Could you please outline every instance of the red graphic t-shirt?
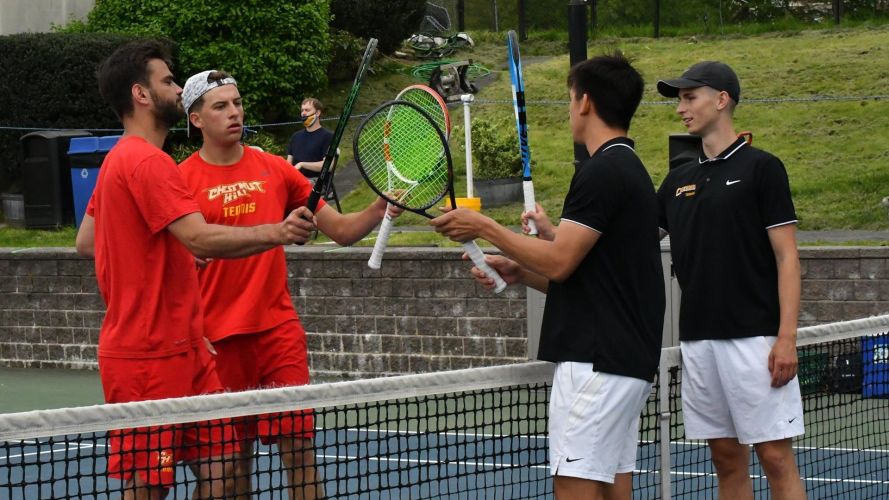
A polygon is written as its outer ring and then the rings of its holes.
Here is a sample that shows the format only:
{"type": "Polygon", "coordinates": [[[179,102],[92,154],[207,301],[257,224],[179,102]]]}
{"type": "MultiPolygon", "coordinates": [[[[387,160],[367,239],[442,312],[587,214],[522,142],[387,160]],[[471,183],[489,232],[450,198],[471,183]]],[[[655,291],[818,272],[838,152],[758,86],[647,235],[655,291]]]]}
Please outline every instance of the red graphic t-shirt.
{"type": "Polygon", "coordinates": [[[199,209],[183,180],[175,163],[168,155],[141,137],[125,136],[108,153],[101,167],[94,192],[86,212],[95,218],[95,260],[98,285],[107,309],[99,337],[98,356],[121,358],[150,358],[167,356],[184,352],[200,342],[203,334],[202,313],[194,257],[166,228],[172,222],[199,209]]]}
{"type": "MultiPolygon", "coordinates": [[[[236,226],[249,226],[281,222],[290,211],[307,203],[312,187],[305,177],[283,159],[245,146],[241,160],[232,165],[220,166],[206,163],[197,152],[179,165],[182,175],[208,223],[236,226]]],[[[287,284],[287,271],[283,247],[279,246],[260,254],[238,259],[215,260],[198,273],[205,314],[205,335],[213,342],[231,335],[264,331],[297,317],[287,284]]],[[[324,205],[321,199],[318,210],[324,205]]]]}

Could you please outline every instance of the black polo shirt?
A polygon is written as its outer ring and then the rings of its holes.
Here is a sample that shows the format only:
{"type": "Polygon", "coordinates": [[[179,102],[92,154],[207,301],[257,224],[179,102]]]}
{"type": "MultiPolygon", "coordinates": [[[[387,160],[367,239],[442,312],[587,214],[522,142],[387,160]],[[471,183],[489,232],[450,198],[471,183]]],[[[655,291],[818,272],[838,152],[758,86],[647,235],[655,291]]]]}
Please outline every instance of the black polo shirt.
{"type": "Polygon", "coordinates": [[[767,229],[797,221],[790,193],[788,178],[783,163],[773,155],[748,145],[741,139],[713,159],[700,158],[679,166],[669,172],[658,192],[661,211],[660,227],[669,232],[674,270],[682,291],[680,310],[680,340],[726,339],[777,335],[780,319],[776,261],[768,236],[767,229]]]}
{"type": "Polygon", "coordinates": [[[635,153],[631,139],[620,137],[607,142],[577,168],[564,203],[561,224],[579,224],[602,234],[572,274],[563,283],[549,282],[538,359],[557,362],[571,361],[592,363],[597,371],[652,381],[658,366],[661,345],[665,299],[659,240],[657,236],[657,198],[651,178],[635,153]]]}

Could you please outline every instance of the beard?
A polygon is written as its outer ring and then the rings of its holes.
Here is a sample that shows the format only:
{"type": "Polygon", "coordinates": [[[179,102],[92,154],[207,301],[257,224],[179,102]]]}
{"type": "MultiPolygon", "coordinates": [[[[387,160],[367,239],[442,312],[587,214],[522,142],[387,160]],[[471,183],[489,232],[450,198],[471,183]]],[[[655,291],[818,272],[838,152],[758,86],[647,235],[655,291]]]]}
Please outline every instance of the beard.
{"type": "Polygon", "coordinates": [[[155,107],[154,112],[154,116],[159,123],[167,128],[173,127],[184,115],[184,111],[181,102],[178,98],[172,101],[162,101],[152,92],[151,97],[155,107]]]}

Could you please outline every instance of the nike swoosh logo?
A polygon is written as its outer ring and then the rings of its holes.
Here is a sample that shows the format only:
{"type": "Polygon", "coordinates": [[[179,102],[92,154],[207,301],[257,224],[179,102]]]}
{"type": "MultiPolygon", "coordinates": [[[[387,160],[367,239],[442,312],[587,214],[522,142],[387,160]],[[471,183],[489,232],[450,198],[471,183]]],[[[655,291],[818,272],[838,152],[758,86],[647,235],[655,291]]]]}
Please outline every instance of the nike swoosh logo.
{"type": "Polygon", "coordinates": [[[576,458],[574,459],[570,458],[566,458],[566,462],[575,462],[581,460],[583,460],[583,458],[576,458]]]}
{"type": "Polygon", "coordinates": [[[741,180],[737,180],[731,181],[727,180],[726,182],[726,186],[728,186],[741,182],[741,180]]]}
{"type": "Polygon", "coordinates": [[[793,418],[788,420],[788,422],[789,424],[794,422],[795,421],[797,417],[795,417],[793,418]]]}

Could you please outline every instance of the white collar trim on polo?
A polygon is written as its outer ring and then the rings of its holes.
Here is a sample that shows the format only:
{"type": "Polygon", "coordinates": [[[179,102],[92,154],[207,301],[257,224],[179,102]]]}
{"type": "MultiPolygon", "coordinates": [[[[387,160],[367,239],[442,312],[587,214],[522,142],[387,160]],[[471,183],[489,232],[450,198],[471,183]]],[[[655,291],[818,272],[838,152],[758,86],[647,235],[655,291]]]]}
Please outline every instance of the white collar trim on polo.
{"type": "Polygon", "coordinates": [[[729,152],[723,156],[718,156],[711,158],[701,159],[699,156],[699,164],[703,164],[717,161],[721,160],[725,160],[729,158],[742,147],[747,144],[747,141],[739,139],[740,143],[729,152]]]}

